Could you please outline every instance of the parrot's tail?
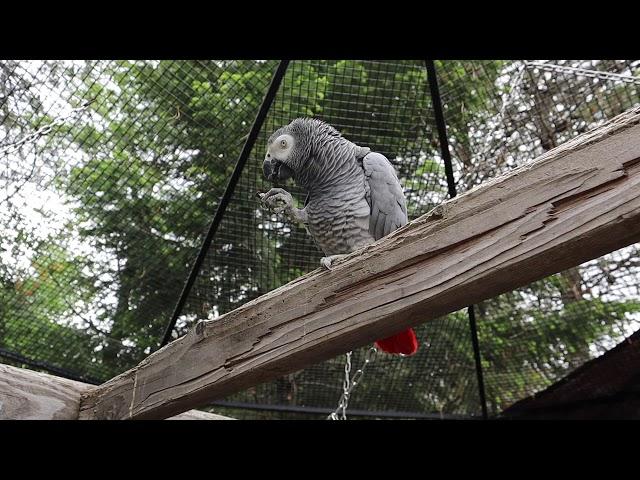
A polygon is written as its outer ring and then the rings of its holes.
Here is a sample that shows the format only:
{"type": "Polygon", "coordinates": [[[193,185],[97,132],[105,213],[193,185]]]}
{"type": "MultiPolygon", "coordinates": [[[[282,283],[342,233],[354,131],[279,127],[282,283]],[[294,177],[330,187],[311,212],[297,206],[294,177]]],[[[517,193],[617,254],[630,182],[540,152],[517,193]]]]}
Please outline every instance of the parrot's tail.
{"type": "Polygon", "coordinates": [[[418,349],[418,342],[414,330],[410,328],[400,333],[392,336],[375,342],[376,347],[385,352],[393,354],[412,355],[416,353],[418,349]]]}

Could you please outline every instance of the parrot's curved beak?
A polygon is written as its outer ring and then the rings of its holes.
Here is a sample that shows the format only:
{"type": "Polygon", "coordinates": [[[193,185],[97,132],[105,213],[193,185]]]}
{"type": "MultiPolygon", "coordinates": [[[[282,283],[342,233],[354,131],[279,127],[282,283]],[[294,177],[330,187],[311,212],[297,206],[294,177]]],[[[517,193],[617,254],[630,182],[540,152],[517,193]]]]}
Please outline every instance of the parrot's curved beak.
{"type": "Polygon", "coordinates": [[[276,181],[278,180],[283,181],[289,178],[293,178],[293,172],[288,166],[281,162],[281,161],[269,158],[265,158],[263,165],[263,171],[265,178],[271,181],[276,181]]]}

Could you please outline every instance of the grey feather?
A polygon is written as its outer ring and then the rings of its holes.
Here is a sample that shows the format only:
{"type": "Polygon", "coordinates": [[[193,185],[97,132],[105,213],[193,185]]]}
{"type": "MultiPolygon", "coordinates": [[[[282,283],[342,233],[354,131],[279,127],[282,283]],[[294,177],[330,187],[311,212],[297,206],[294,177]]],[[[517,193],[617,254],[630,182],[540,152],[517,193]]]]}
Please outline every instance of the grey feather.
{"type": "Polygon", "coordinates": [[[379,153],[373,152],[368,154],[363,158],[362,163],[365,174],[365,189],[367,201],[371,207],[370,232],[377,241],[408,222],[406,203],[402,188],[393,167],[387,158],[379,153]]]}

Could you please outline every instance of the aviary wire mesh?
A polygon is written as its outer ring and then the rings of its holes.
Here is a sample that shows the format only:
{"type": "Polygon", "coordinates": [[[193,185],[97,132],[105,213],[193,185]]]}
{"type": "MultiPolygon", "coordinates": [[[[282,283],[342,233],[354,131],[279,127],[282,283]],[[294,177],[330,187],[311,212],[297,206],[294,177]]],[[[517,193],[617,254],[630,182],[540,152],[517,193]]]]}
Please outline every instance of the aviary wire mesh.
{"type": "Polygon", "coordinates": [[[509,418],[578,419],[622,419],[637,418],[640,405],[640,398],[637,393],[640,382],[640,329],[622,342],[602,355],[585,363],[543,392],[517,402],[504,411],[502,415],[509,418]]]}
{"type": "MultiPolygon", "coordinates": [[[[278,61],[0,61],[0,166],[3,182],[0,198],[0,355],[5,361],[99,383],[131,367],[157,348],[278,61]],[[48,132],[39,129],[68,114],[48,132]]],[[[448,197],[424,61],[293,61],[291,62],[174,332],[181,335],[198,319],[213,319],[317,267],[321,255],[302,229],[260,209],[256,194],[272,187],[262,177],[261,164],[268,135],[297,116],[315,116],[331,123],[350,139],[384,154],[396,165],[407,196],[410,218],[418,217],[448,197]]],[[[458,193],[525,162],[640,102],[640,83],[628,78],[640,75],[640,61],[608,61],[520,62],[516,61],[440,61],[436,63],[458,193]],[[593,75],[590,70],[614,75],[593,75]]],[[[514,402],[547,387],[589,359],[613,347],[640,326],[639,253],[637,244],[475,306],[489,413],[494,416],[514,402]]],[[[381,417],[479,416],[481,410],[467,312],[460,311],[418,327],[421,351],[409,359],[378,355],[353,394],[348,413],[381,417]]],[[[218,401],[215,409],[240,418],[324,418],[335,406],[341,392],[344,363],[342,356],[218,401]]],[[[354,352],[353,365],[360,366],[366,349],[354,352]]],[[[302,202],[304,192],[286,186],[302,202]]]]}

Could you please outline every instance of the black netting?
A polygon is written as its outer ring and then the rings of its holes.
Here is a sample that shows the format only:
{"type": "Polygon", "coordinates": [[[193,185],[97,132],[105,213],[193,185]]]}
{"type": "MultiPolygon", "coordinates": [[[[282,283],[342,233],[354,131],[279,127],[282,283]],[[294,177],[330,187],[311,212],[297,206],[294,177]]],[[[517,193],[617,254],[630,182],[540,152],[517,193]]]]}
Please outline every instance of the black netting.
{"type": "MultiPolygon", "coordinates": [[[[95,382],[103,381],[133,366],[157,348],[278,62],[277,61],[0,61],[0,288],[0,355],[5,361],[95,382]]],[[[424,61],[348,61],[291,61],[174,332],[181,335],[199,319],[213,319],[317,267],[321,255],[304,230],[262,210],[255,193],[269,190],[260,170],[268,135],[297,116],[315,116],[332,124],[351,140],[385,154],[397,168],[407,196],[410,218],[416,218],[447,198],[447,189],[424,61]]],[[[571,61],[542,63],[513,61],[436,61],[458,193],[530,160],[640,102],[639,61],[571,61]]],[[[640,327],[639,252],[636,244],[475,306],[489,414],[495,415],[516,401],[541,390],[615,345],[640,327]]],[[[380,355],[368,368],[348,407],[358,415],[428,418],[434,415],[479,416],[481,409],[467,310],[419,326],[420,354],[405,359],[380,355]]],[[[220,400],[237,418],[324,418],[336,405],[342,389],[343,356],[220,400]]],[[[366,348],[354,352],[353,365],[361,366],[366,348]]],[[[286,185],[300,202],[304,192],[286,185]]]]}

